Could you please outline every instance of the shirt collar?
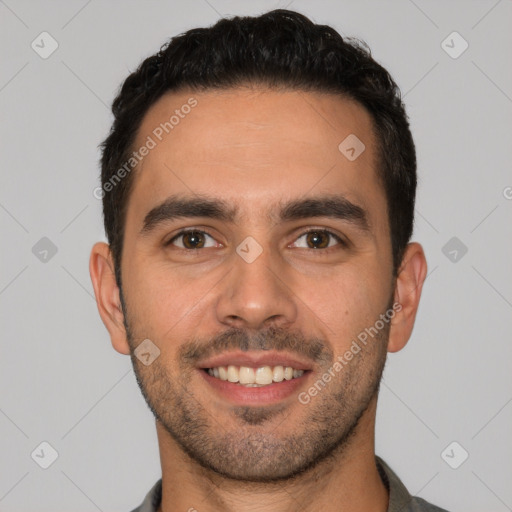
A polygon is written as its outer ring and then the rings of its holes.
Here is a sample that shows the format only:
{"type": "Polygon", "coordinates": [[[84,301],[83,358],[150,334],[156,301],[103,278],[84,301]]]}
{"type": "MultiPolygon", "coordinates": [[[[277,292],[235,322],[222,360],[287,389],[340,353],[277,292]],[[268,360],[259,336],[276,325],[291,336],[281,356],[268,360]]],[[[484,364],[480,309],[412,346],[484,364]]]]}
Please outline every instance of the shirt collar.
{"type": "Polygon", "coordinates": [[[412,497],[400,479],[384,461],[384,460],[377,456],[376,457],[377,468],[382,480],[388,489],[389,495],[389,502],[387,512],[396,512],[403,511],[407,505],[411,502],[412,497]]]}

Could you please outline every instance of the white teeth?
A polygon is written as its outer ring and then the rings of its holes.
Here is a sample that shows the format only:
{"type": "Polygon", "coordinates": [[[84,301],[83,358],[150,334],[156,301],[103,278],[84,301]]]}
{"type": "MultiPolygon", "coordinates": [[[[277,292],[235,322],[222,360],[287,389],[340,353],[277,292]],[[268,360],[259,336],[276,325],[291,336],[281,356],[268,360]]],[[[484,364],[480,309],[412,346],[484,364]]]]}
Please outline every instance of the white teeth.
{"type": "Polygon", "coordinates": [[[272,383],[273,378],[273,374],[272,370],[269,366],[265,366],[257,369],[255,373],[255,382],[258,384],[267,385],[272,383]]]}
{"type": "Polygon", "coordinates": [[[207,369],[208,374],[223,381],[228,381],[234,383],[238,383],[247,387],[256,387],[265,386],[273,383],[300,377],[304,374],[304,370],[298,370],[291,367],[285,367],[278,365],[274,367],[264,366],[256,368],[241,366],[230,365],[226,367],[222,366],[207,369]]]}
{"type": "Polygon", "coordinates": [[[284,370],[283,366],[275,366],[273,370],[273,381],[276,382],[282,382],[284,379],[284,370]]]}
{"type": "Polygon", "coordinates": [[[253,368],[242,366],[239,370],[239,380],[240,384],[251,384],[255,383],[255,372],[253,368]]]}
{"type": "Polygon", "coordinates": [[[239,381],[239,372],[238,367],[232,366],[234,365],[229,365],[227,369],[227,381],[235,383],[239,381]]]}

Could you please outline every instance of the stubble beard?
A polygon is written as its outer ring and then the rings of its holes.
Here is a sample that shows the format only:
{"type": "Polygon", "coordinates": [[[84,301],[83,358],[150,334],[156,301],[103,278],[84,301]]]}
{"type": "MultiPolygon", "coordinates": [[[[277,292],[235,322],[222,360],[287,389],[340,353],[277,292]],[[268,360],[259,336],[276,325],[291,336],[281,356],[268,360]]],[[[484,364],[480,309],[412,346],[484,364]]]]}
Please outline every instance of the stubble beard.
{"type": "MultiPolygon", "coordinates": [[[[222,429],[214,411],[206,409],[187,386],[196,370],[181,361],[176,368],[180,368],[179,374],[166,368],[160,357],[149,366],[144,366],[133,353],[139,338],[132,330],[124,308],[127,335],[131,350],[131,358],[137,382],[148,405],[156,419],[179,447],[193,460],[204,468],[228,479],[250,482],[277,482],[291,479],[346,451],[354,437],[361,419],[377,396],[386,359],[389,325],[381,331],[307,404],[301,406],[301,419],[294,418],[283,404],[268,406],[235,406],[231,408],[233,429],[222,429]],[[290,424],[290,433],[282,435],[283,425],[290,424]]],[[[261,346],[263,339],[270,340],[268,348],[279,348],[272,343],[277,339],[285,339],[293,345],[289,333],[279,330],[271,330],[272,334],[265,338],[262,333],[254,343],[242,332],[245,346],[261,346]]],[[[316,359],[321,360],[322,369],[312,382],[316,381],[334,364],[334,355],[325,349],[316,359]]],[[[230,336],[215,338],[230,347],[234,338],[230,330],[230,336]]],[[[193,354],[194,342],[182,346],[193,354]]],[[[234,337],[241,333],[236,331],[234,337]]]]}

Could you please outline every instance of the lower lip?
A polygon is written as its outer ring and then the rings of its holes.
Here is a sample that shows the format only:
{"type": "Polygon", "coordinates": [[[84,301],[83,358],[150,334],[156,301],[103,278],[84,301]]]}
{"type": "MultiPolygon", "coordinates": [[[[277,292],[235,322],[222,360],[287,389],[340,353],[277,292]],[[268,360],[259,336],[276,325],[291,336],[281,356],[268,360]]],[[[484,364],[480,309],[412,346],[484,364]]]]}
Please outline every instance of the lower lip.
{"type": "Polygon", "coordinates": [[[295,394],[298,394],[298,389],[303,386],[310,372],[307,371],[300,377],[259,387],[247,387],[240,384],[222,380],[211,376],[204,370],[198,370],[207,383],[211,386],[221,395],[237,405],[260,405],[277,403],[295,394]]]}

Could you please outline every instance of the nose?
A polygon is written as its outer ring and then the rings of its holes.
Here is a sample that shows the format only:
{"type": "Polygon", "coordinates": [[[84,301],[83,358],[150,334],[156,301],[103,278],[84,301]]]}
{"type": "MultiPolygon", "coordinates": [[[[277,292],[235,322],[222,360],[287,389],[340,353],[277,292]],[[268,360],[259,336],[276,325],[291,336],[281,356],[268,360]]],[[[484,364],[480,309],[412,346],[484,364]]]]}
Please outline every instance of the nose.
{"type": "Polygon", "coordinates": [[[297,316],[297,298],[292,289],[292,284],[286,270],[277,261],[272,262],[272,257],[269,249],[265,249],[255,260],[249,263],[236,253],[232,254],[233,264],[232,269],[220,283],[218,299],[216,305],[216,312],[218,321],[231,327],[259,330],[270,327],[288,327],[295,323],[297,316]]]}

